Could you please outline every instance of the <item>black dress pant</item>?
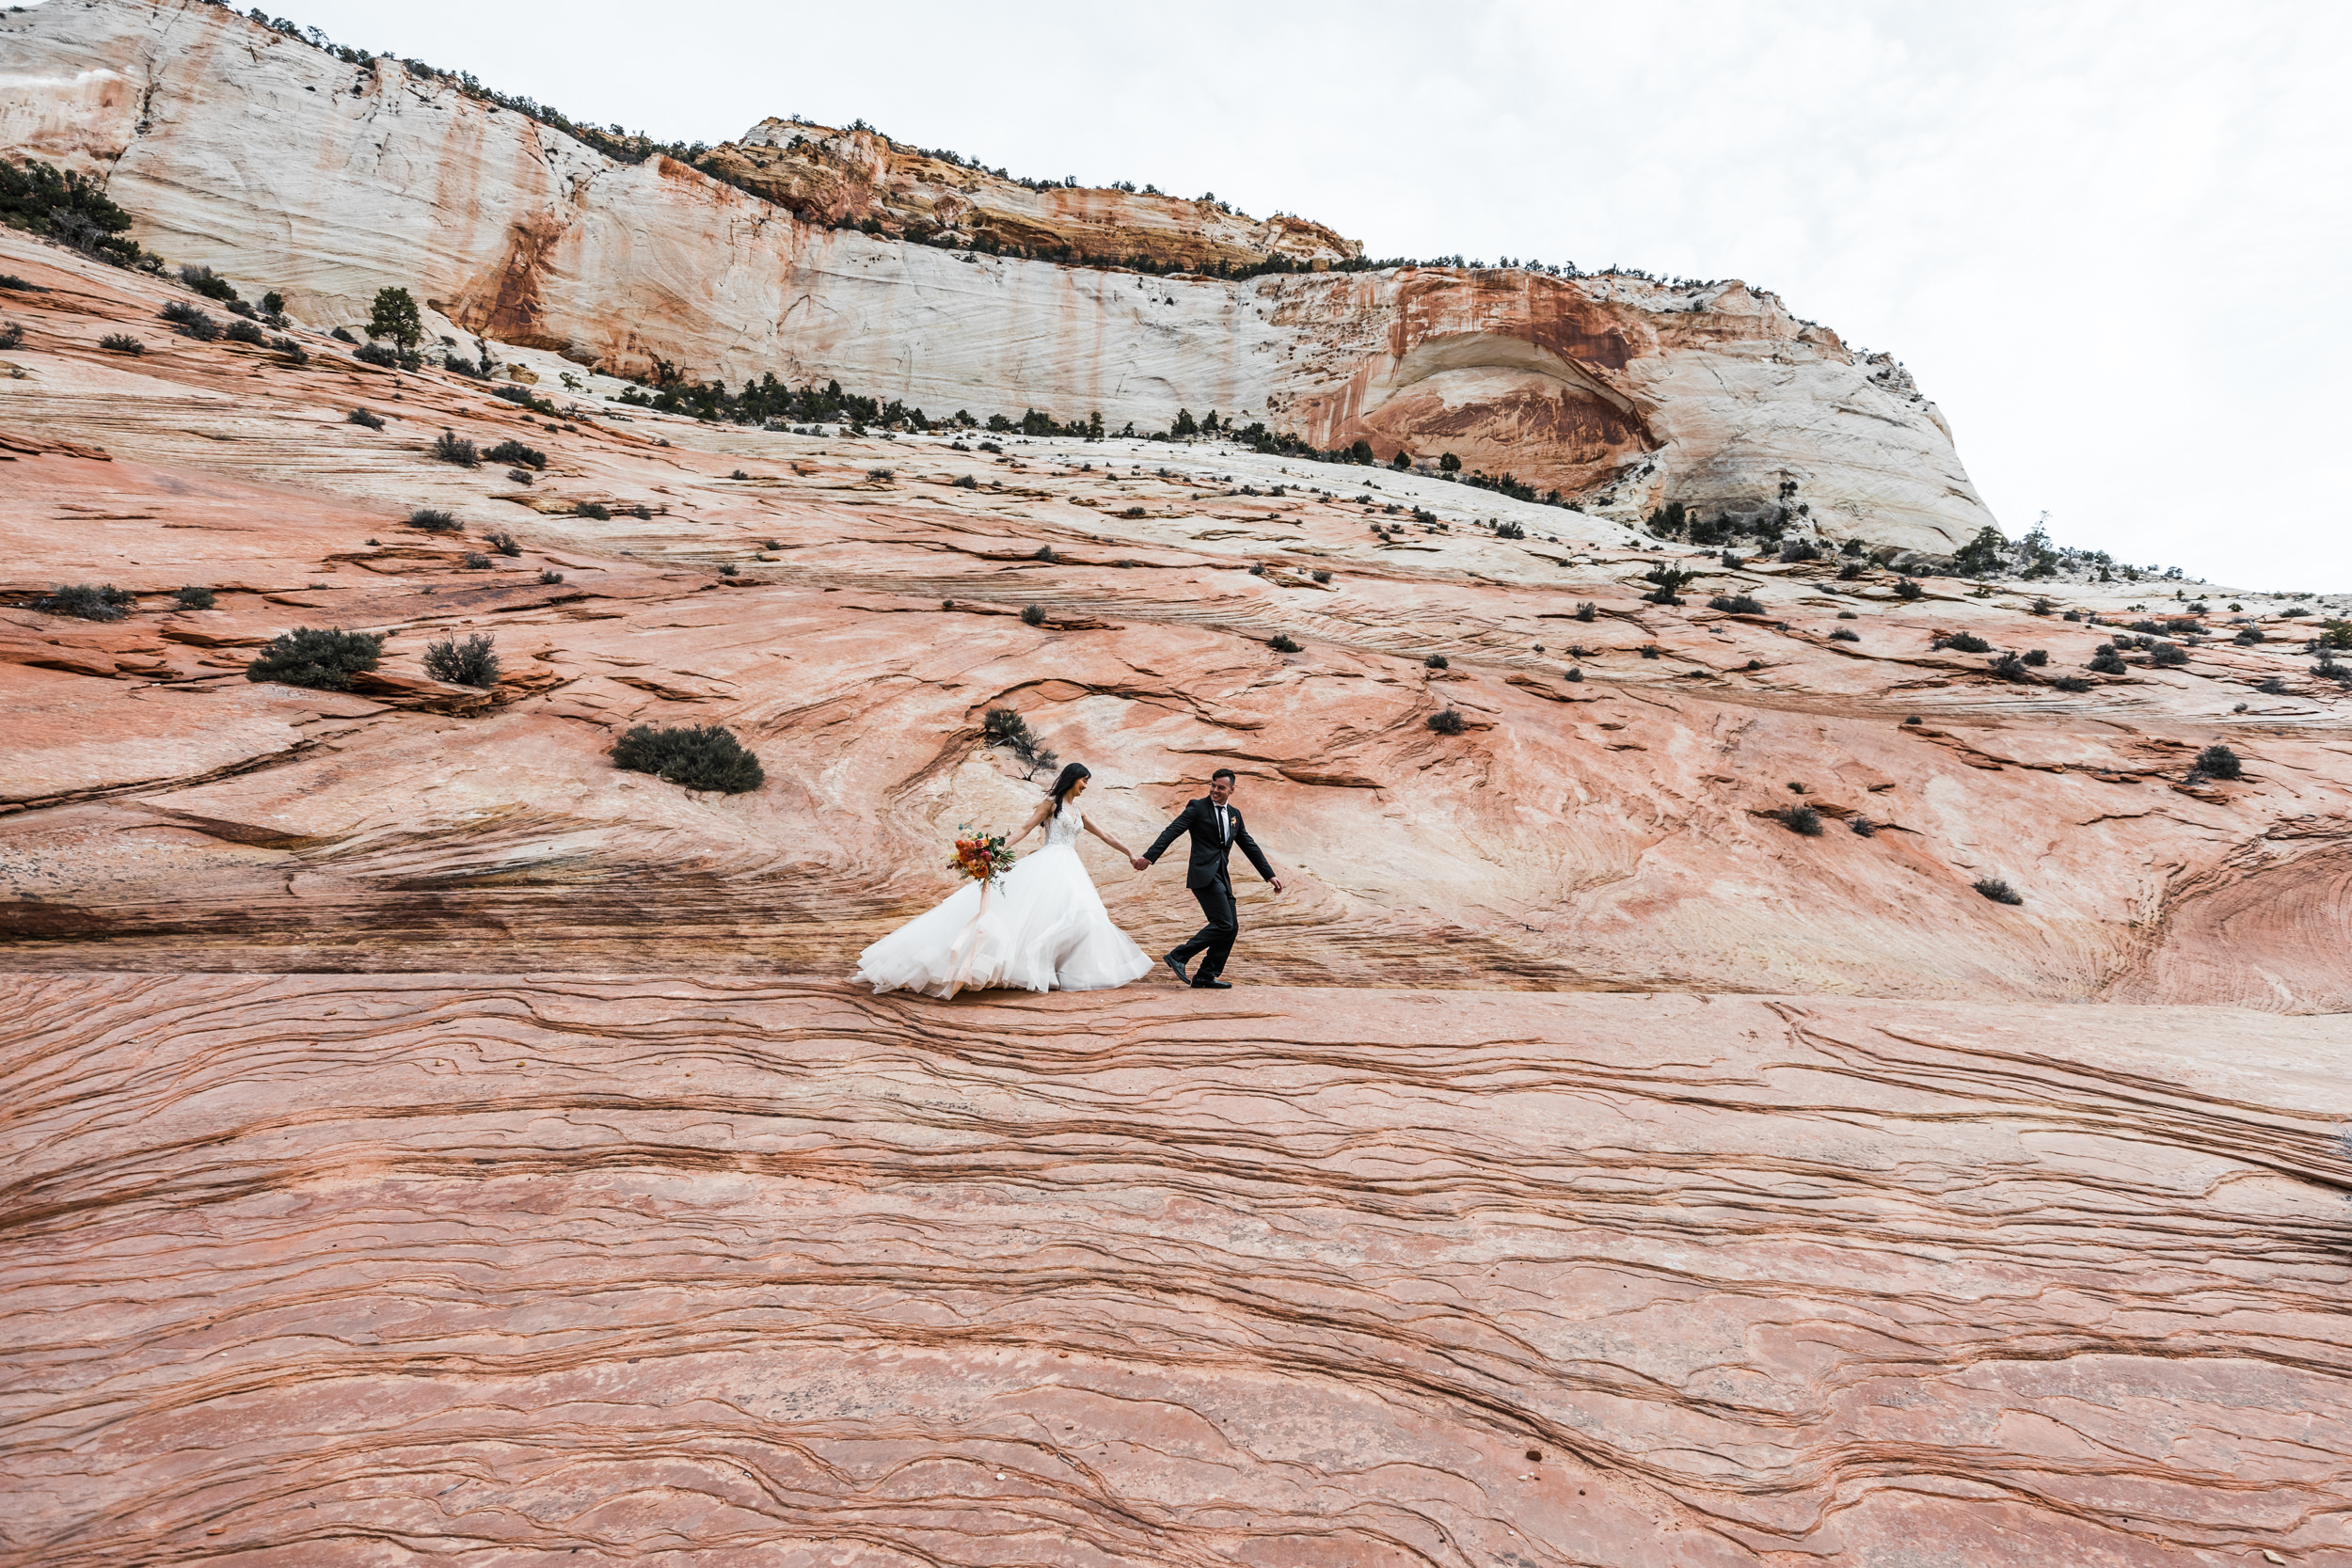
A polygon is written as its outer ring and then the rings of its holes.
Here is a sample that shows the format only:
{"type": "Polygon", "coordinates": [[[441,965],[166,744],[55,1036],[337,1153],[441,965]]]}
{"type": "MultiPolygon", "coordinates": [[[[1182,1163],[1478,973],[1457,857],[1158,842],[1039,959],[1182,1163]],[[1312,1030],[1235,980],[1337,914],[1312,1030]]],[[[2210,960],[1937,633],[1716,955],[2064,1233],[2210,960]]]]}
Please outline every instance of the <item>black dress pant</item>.
{"type": "Polygon", "coordinates": [[[1217,978],[1222,971],[1238,934],[1237,904],[1229,879],[1221,879],[1212,885],[1192,889],[1207,922],[1201,929],[1169,955],[1180,963],[1187,962],[1196,954],[1203,955],[1200,967],[1192,973],[1195,982],[1217,978]]]}

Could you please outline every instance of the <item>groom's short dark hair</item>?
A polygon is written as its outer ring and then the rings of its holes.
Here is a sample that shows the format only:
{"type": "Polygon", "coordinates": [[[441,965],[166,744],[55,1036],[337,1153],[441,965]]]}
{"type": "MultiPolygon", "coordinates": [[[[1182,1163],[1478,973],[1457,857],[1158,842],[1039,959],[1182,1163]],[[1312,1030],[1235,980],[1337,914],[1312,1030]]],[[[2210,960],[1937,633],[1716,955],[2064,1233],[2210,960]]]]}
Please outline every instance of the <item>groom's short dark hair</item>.
{"type": "Polygon", "coordinates": [[[1211,776],[1212,783],[1220,778],[1237,781],[1237,776],[1232,768],[1221,768],[1214,771],[1211,776]]]}

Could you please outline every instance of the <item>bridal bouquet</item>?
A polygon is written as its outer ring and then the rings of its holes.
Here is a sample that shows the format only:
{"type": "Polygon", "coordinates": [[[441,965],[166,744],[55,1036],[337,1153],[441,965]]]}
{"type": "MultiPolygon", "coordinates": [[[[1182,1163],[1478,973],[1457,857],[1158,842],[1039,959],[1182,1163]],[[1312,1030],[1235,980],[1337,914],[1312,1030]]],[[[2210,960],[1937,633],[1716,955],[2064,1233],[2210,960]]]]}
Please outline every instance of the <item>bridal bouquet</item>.
{"type": "Polygon", "coordinates": [[[960,826],[948,868],[961,875],[982,882],[992,882],[1012,867],[1015,860],[1003,834],[982,834],[965,826],[960,826]]]}

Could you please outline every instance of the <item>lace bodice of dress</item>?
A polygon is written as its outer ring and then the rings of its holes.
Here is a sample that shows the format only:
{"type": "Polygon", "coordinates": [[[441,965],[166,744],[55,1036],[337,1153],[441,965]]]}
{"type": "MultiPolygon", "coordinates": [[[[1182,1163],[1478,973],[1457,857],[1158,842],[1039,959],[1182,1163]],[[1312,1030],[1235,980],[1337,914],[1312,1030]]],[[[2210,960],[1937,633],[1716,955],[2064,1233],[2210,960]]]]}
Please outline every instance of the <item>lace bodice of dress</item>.
{"type": "Polygon", "coordinates": [[[1045,842],[1047,847],[1074,846],[1083,829],[1083,822],[1080,811],[1073,805],[1064,804],[1048,822],[1045,842]]]}

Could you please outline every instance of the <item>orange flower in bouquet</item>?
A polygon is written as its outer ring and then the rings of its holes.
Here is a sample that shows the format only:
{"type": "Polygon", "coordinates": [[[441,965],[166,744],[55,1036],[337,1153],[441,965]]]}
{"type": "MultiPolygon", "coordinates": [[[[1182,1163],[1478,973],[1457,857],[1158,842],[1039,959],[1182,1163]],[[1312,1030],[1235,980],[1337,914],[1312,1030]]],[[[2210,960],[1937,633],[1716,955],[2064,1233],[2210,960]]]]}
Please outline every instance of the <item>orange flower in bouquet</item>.
{"type": "Polygon", "coordinates": [[[949,865],[951,870],[976,880],[991,883],[1011,868],[1015,860],[1003,834],[982,834],[965,826],[960,826],[949,865]]]}

